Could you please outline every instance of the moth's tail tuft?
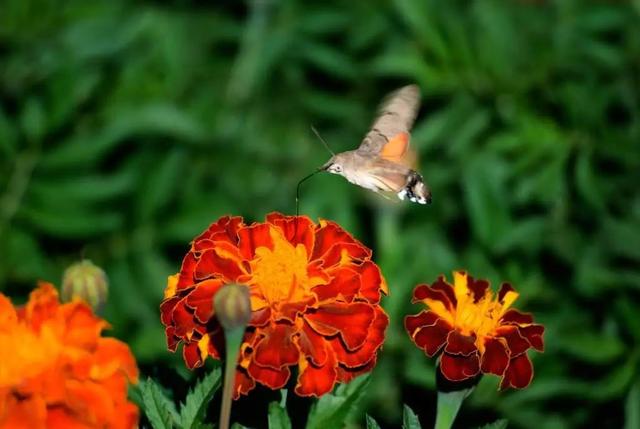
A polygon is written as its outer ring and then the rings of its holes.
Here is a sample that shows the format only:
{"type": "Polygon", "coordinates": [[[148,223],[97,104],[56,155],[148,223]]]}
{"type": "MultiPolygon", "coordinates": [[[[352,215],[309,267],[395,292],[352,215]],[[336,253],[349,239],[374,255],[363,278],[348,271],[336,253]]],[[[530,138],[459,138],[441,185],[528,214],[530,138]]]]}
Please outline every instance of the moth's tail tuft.
{"type": "Polygon", "coordinates": [[[408,199],[409,201],[421,204],[431,204],[431,193],[420,174],[412,170],[407,177],[406,183],[404,187],[397,195],[401,200],[408,199]]]}

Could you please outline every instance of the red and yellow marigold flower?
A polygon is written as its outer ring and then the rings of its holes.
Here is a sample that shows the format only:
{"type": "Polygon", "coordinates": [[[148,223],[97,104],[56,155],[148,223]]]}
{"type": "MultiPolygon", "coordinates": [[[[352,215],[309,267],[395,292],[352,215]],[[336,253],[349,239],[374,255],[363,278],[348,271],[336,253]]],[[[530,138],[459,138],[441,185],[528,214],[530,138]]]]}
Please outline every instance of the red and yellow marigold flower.
{"type": "Polygon", "coordinates": [[[132,403],[127,401],[127,383],[137,381],[138,372],[134,358],[127,345],[115,339],[101,337],[101,331],[109,326],[105,321],[95,316],[88,304],[79,300],[60,305],[55,287],[48,283],[42,283],[30,296],[28,303],[23,307],[15,308],[7,297],[0,294],[0,395],[0,428],[54,428],[102,428],[127,429],[137,427],[138,419],[138,408],[132,403]]]}
{"type": "Polygon", "coordinates": [[[368,371],[375,365],[377,352],[383,342],[388,318],[379,304],[382,293],[387,293],[386,284],[377,265],[371,261],[371,251],[333,222],[322,220],[316,225],[306,216],[295,217],[271,213],[264,223],[244,224],[242,217],[222,217],[194,240],[178,274],[170,277],[161,308],[161,319],[165,326],[169,350],[175,351],[179,343],[183,344],[183,356],[188,368],[200,367],[208,356],[220,360],[223,349],[223,332],[213,309],[213,297],[223,284],[234,283],[249,285],[251,305],[251,319],[244,335],[239,357],[234,395],[247,394],[257,382],[274,390],[286,385],[294,366],[299,368],[295,393],[305,396],[318,396],[331,391],[336,382],[346,382],[358,375],[368,371]]]}
{"type": "Polygon", "coordinates": [[[486,280],[477,280],[463,272],[454,272],[454,285],[449,284],[442,276],[431,285],[423,284],[416,286],[413,295],[413,303],[422,302],[429,308],[416,315],[405,317],[405,327],[414,343],[430,357],[440,353],[440,369],[445,378],[454,382],[465,381],[484,372],[501,376],[500,388],[523,388],[529,385],[533,376],[533,366],[526,353],[530,347],[543,352],[543,326],[533,323],[532,316],[509,308],[519,296],[508,283],[503,283],[495,299],[486,280]]]}

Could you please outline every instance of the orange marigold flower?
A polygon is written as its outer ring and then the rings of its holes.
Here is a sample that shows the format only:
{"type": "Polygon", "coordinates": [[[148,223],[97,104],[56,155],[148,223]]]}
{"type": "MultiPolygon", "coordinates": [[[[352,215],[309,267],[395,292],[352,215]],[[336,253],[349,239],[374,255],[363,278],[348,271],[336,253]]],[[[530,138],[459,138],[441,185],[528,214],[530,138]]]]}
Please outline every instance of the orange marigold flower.
{"type": "Polygon", "coordinates": [[[126,429],[138,426],[138,408],[132,403],[127,401],[127,381],[137,382],[138,372],[134,358],[127,345],[115,339],[101,337],[101,331],[109,325],[94,315],[91,309],[85,302],[78,300],[61,305],[55,288],[50,283],[42,283],[31,293],[29,301],[24,307],[15,308],[7,297],[0,294],[0,389],[0,428],[103,428],[126,429]]]}
{"type": "Polygon", "coordinates": [[[377,265],[371,261],[371,251],[333,222],[322,220],[316,225],[306,216],[295,217],[271,213],[264,223],[244,224],[242,217],[222,217],[192,242],[191,249],[185,256],[180,273],[170,277],[161,308],[161,318],[165,326],[169,350],[175,351],[179,343],[183,343],[183,356],[188,368],[200,367],[208,356],[220,360],[224,345],[222,329],[214,314],[213,297],[222,285],[230,283],[249,285],[252,314],[240,351],[234,396],[246,394],[255,387],[256,382],[273,389],[282,388],[289,379],[292,367],[298,366],[299,370],[295,392],[304,396],[318,396],[330,391],[336,382],[346,382],[358,375],[368,371],[375,365],[377,352],[383,342],[388,318],[379,304],[382,292],[387,293],[386,284],[377,265]]]}
{"type": "Polygon", "coordinates": [[[415,344],[431,357],[441,352],[440,369],[445,378],[454,382],[465,381],[483,372],[501,376],[501,390],[510,387],[523,388],[529,385],[533,376],[533,367],[526,353],[530,347],[543,352],[543,325],[533,324],[533,317],[509,308],[519,296],[508,283],[503,283],[496,299],[489,288],[489,281],[477,280],[463,272],[454,272],[454,286],[446,282],[443,276],[431,285],[423,284],[416,286],[413,295],[413,303],[422,302],[429,308],[416,315],[405,317],[405,327],[415,344]]]}

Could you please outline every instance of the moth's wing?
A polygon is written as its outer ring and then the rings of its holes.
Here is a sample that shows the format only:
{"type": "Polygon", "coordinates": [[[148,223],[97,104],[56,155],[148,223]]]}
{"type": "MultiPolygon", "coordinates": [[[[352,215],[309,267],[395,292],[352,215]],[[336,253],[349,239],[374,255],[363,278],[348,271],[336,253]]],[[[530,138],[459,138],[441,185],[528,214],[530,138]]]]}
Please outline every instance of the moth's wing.
{"type": "Polygon", "coordinates": [[[392,193],[398,193],[405,187],[408,174],[410,170],[401,164],[382,158],[378,158],[373,161],[370,168],[367,172],[376,183],[380,190],[392,193]]]}
{"type": "Polygon", "coordinates": [[[417,85],[408,85],[388,95],[381,105],[378,115],[371,128],[359,146],[358,152],[363,155],[381,157],[407,165],[411,163],[413,157],[409,148],[409,132],[415,119],[420,103],[420,92],[417,85]]]}

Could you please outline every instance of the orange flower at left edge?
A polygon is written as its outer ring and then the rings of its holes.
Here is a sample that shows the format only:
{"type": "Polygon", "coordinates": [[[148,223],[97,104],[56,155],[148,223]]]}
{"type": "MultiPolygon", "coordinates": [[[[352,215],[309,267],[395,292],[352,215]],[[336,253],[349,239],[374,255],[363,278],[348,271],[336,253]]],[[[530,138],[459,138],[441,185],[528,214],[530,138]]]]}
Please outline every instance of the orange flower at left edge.
{"type": "Polygon", "coordinates": [[[105,321],[96,316],[87,304],[79,300],[64,304],[60,303],[56,289],[50,283],[42,283],[31,294],[26,306],[16,308],[6,296],[0,294],[0,429],[43,428],[104,428],[125,429],[138,427],[138,408],[127,400],[127,382],[137,382],[138,371],[134,357],[126,344],[118,340],[101,336],[101,331],[109,326],[105,321]]]}
{"type": "Polygon", "coordinates": [[[286,216],[272,212],[263,223],[245,224],[241,217],[222,217],[194,240],[178,274],[170,277],[161,308],[161,318],[165,326],[169,349],[173,351],[182,343],[185,362],[189,368],[202,366],[207,356],[220,360],[224,349],[224,336],[213,305],[213,296],[226,284],[234,283],[248,285],[250,294],[251,317],[243,338],[237,367],[234,394],[236,398],[251,391],[257,383],[272,389],[282,388],[290,378],[292,370],[299,369],[295,391],[300,396],[319,396],[330,391],[337,382],[348,382],[357,375],[370,371],[375,365],[378,351],[383,344],[388,318],[380,304],[381,294],[388,290],[378,266],[371,260],[371,251],[334,222],[322,220],[317,224],[305,216],[286,216]]]}

